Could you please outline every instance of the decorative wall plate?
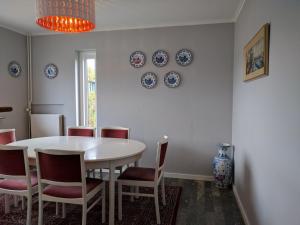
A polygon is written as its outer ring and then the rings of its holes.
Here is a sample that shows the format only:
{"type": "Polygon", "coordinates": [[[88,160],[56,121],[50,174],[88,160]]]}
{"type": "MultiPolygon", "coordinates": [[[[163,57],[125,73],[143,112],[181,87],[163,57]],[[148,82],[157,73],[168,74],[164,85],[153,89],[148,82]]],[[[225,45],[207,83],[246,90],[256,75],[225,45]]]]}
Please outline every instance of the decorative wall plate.
{"type": "Polygon", "coordinates": [[[165,75],[164,80],[165,85],[170,88],[174,88],[179,86],[181,82],[181,77],[179,73],[174,71],[170,71],[172,72],[169,72],[165,75]]]}
{"type": "Polygon", "coordinates": [[[157,77],[155,73],[151,72],[146,72],[148,73],[143,74],[141,78],[141,82],[142,86],[148,89],[150,89],[154,88],[157,84],[157,77]]]}
{"type": "Polygon", "coordinates": [[[159,67],[163,67],[164,66],[168,63],[169,59],[168,53],[166,51],[162,50],[158,50],[155,52],[154,53],[152,57],[152,60],[153,64],[159,67]]]}
{"type": "Polygon", "coordinates": [[[54,64],[47,64],[44,69],[44,74],[47,78],[52,79],[54,79],[58,74],[58,69],[56,65],[54,64]]]}
{"type": "Polygon", "coordinates": [[[177,64],[181,65],[182,66],[186,66],[190,64],[191,64],[191,63],[193,59],[193,55],[191,51],[187,49],[183,49],[179,50],[176,54],[176,57],[175,57],[177,64]]]}
{"type": "Polygon", "coordinates": [[[19,77],[22,71],[21,65],[17,62],[15,61],[11,61],[13,62],[10,62],[8,66],[8,70],[9,74],[13,77],[19,77]]]}
{"type": "Polygon", "coordinates": [[[137,51],[133,52],[130,56],[130,64],[135,68],[139,68],[143,66],[144,66],[145,62],[146,62],[146,58],[145,54],[141,51],[137,51]]]}

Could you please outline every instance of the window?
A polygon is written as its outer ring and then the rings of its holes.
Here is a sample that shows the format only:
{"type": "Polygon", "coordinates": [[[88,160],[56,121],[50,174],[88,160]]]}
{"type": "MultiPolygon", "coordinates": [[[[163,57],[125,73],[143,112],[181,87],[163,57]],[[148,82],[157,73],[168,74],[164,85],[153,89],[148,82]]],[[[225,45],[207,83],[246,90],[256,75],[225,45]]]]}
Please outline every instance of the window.
{"type": "Polygon", "coordinates": [[[97,127],[97,104],[96,106],[97,98],[96,71],[96,51],[82,51],[78,52],[78,56],[76,62],[76,106],[77,110],[76,111],[76,115],[77,125],[82,126],[97,127]]]}

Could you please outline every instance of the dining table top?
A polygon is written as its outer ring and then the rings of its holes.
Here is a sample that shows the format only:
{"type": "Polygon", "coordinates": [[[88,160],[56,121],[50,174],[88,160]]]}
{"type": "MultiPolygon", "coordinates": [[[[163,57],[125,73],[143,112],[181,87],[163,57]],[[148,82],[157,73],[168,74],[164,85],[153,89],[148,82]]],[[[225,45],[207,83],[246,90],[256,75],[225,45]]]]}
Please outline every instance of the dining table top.
{"type": "Polygon", "coordinates": [[[85,161],[102,161],[117,160],[130,157],[135,155],[142,154],[146,147],[145,144],[139,141],[128,139],[92,137],[65,136],[54,136],[52,137],[47,137],[35,138],[17,141],[9,144],[11,146],[21,146],[28,147],[28,157],[34,159],[36,156],[34,149],[48,149],[72,151],[85,151],[85,161]]]}

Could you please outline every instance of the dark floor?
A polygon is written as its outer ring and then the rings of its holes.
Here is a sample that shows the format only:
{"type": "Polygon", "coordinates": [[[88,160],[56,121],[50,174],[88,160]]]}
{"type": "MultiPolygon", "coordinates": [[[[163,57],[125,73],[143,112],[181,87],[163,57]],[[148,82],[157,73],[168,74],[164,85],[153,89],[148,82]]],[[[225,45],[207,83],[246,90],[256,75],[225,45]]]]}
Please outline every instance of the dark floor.
{"type": "Polygon", "coordinates": [[[182,186],[182,192],[178,214],[177,219],[177,225],[244,225],[242,217],[238,207],[232,190],[219,190],[214,186],[213,182],[209,182],[189,180],[177,179],[169,178],[165,178],[166,185],[182,186]]]}

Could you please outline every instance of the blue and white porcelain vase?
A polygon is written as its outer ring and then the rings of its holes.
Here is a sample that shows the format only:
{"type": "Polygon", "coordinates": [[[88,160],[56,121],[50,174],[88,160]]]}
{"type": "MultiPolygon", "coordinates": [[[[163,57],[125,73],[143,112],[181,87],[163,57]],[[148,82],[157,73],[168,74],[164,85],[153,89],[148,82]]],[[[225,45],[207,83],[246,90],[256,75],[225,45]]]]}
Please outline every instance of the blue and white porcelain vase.
{"type": "Polygon", "coordinates": [[[229,187],[232,183],[232,179],[233,163],[232,159],[226,154],[226,152],[231,146],[231,145],[226,143],[222,143],[217,147],[219,147],[219,151],[218,156],[214,157],[213,164],[213,172],[215,180],[216,187],[224,189],[229,187]]]}

